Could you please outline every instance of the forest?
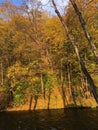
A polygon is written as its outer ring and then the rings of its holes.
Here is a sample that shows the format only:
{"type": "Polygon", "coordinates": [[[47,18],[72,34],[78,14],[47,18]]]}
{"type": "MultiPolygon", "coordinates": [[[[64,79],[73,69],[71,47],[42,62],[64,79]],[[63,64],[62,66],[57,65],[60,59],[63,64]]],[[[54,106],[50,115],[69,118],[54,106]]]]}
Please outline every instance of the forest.
{"type": "Polygon", "coordinates": [[[0,4],[0,110],[6,109],[7,110],[20,110],[51,109],[75,107],[89,107],[94,108],[98,106],[98,0],[69,0],[67,5],[61,10],[55,0],[50,0],[51,8],[55,11],[51,16],[49,11],[43,9],[43,6],[47,6],[42,4],[41,0],[28,0],[23,0],[21,5],[19,7],[10,1],[5,1],[0,4]]]}

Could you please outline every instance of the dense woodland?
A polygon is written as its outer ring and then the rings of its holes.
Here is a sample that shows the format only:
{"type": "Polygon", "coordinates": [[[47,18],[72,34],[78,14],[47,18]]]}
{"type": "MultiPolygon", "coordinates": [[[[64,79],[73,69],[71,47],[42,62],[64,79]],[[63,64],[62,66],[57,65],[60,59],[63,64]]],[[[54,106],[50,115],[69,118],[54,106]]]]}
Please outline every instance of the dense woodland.
{"type": "Polygon", "coordinates": [[[26,0],[24,0],[22,6],[17,6],[10,2],[3,2],[0,6],[0,110],[8,107],[12,108],[17,106],[24,105],[28,102],[28,108],[31,109],[33,104],[33,109],[36,109],[39,100],[41,100],[39,104],[43,105],[42,109],[46,108],[51,109],[55,101],[55,107],[52,108],[69,107],[84,106],[96,107],[98,102],[98,48],[98,0],[69,0],[68,6],[60,13],[58,5],[56,5],[56,0],[50,0],[51,4],[55,11],[55,15],[50,16],[48,11],[43,10],[43,6],[40,0],[30,0],[29,6],[26,0]],[[61,104],[62,101],[63,107],[61,104]]]}

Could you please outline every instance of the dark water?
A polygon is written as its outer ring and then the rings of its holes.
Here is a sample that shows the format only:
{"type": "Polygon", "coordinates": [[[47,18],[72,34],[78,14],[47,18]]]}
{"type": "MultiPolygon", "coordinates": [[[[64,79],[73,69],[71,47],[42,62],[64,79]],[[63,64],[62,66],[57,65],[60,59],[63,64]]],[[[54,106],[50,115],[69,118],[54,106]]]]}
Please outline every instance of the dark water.
{"type": "Polygon", "coordinates": [[[47,111],[49,110],[44,110],[28,112],[1,112],[0,115],[0,130],[98,130],[98,109],[65,109],[62,109],[58,110],[53,110],[47,111]]]}

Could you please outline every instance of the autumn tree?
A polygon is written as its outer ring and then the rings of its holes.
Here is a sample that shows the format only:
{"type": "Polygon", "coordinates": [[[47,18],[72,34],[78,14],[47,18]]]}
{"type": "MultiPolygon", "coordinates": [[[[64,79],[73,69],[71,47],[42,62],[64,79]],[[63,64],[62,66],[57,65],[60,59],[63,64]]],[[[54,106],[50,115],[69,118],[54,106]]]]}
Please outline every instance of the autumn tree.
{"type": "Polygon", "coordinates": [[[87,28],[86,22],[85,21],[83,17],[81,12],[80,12],[78,7],[74,0],[70,0],[71,3],[78,17],[81,24],[83,30],[86,38],[87,38],[89,44],[93,52],[97,62],[98,62],[98,56],[96,47],[92,40],[92,37],[91,37],[87,28]]]}
{"type": "Polygon", "coordinates": [[[83,72],[87,78],[89,85],[90,83],[90,88],[92,92],[97,103],[98,103],[98,96],[96,90],[96,86],[94,84],[93,80],[90,75],[84,64],[84,63],[79,53],[79,51],[76,45],[73,40],[73,39],[70,34],[69,31],[69,30],[64,21],[60,13],[57,8],[55,3],[54,0],[52,0],[52,1],[55,11],[57,14],[61,22],[64,27],[67,34],[68,38],[73,46],[77,55],[77,57],[80,63],[81,67],[81,68],[83,72]]]}

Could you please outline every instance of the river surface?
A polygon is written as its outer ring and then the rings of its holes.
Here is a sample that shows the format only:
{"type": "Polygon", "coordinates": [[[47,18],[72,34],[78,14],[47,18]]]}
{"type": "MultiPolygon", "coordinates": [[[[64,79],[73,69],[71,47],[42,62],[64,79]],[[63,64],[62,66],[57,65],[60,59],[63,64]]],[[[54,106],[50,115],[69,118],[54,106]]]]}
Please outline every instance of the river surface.
{"type": "Polygon", "coordinates": [[[44,110],[34,111],[28,112],[30,111],[14,112],[1,112],[0,115],[0,130],[98,130],[98,109],[63,109],[60,109],[56,110],[44,110]]]}

